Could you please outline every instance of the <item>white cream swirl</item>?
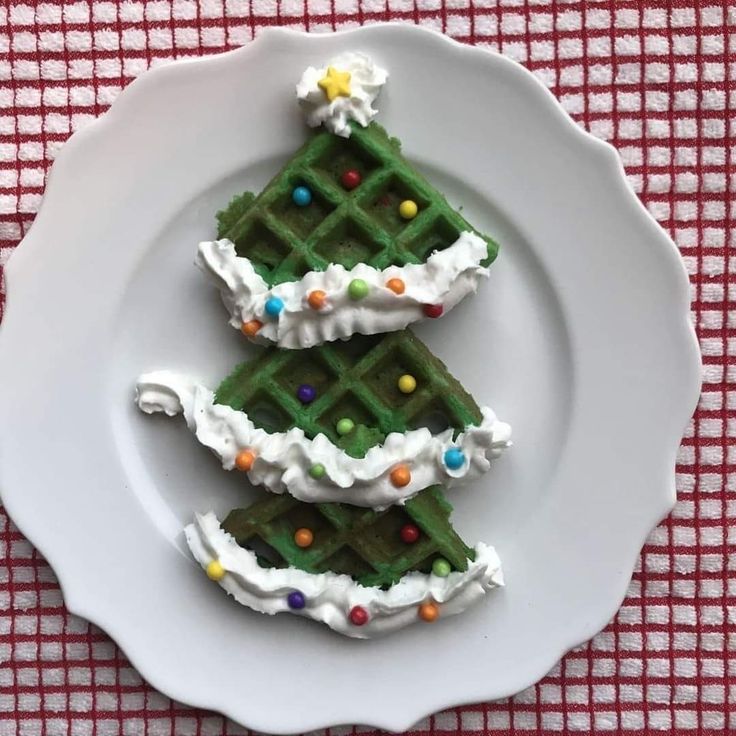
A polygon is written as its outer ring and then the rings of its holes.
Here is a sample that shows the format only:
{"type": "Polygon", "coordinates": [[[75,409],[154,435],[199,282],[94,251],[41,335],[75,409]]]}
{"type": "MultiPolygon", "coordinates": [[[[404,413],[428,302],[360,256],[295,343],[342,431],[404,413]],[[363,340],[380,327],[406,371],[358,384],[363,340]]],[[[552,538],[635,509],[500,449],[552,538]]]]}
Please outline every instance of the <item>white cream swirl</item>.
{"type": "Polygon", "coordinates": [[[346,139],[351,133],[349,121],[354,120],[365,128],[376,115],[378,111],[371,106],[388,78],[387,71],[375,65],[370,58],[360,53],[346,52],[333,59],[326,65],[320,68],[308,67],[296,87],[297,98],[305,114],[307,124],[311,127],[323,125],[331,132],[346,139]],[[337,96],[331,102],[317,83],[327,75],[328,67],[332,67],[339,72],[349,72],[350,95],[346,96],[337,96]]]}
{"type": "Polygon", "coordinates": [[[481,543],[475,547],[475,561],[469,561],[466,572],[451,572],[446,578],[412,571],[387,590],[362,586],[346,575],[333,573],[311,574],[292,567],[281,569],[260,567],[254,553],[239,546],[233,537],[222,529],[214,512],[197,517],[185,530],[186,539],[194,557],[205,570],[212,561],[218,561],[225,572],[219,583],[236,601],[257,611],[271,615],[286,611],[325,623],[334,630],[350,637],[366,639],[384,635],[420,620],[418,614],[419,604],[432,601],[438,605],[441,618],[462,612],[492,589],[504,585],[500,561],[494,549],[481,543]],[[368,612],[368,621],[360,627],[352,623],[348,614],[354,606],[362,606],[368,612]],[[294,591],[302,592],[305,600],[304,609],[290,609],[287,596],[294,591]]]}
{"type": "Polygon", "coordinates": [[[250,260],[236,255],[234,244],[230,240],[206,241],[199,244],[196,263],[219,288],[223,302],[231,315],[230,324],[239,329],[243,323],[256,319],[264,324],[251,339],[262,344],[276,343],[280,347],[292,349],[306,348],[338,339],[345,339],[356,333],[375,334],[399,330],[425,317],[423,305],[442,305],[443,313],[448,312],[467,295],[476,292],[480,279],[488,276],[489,270],[479,264],[487,257],[487,243],[477,235],[468,231],[461,234],[454,244],[441,251],[434,252],[424,263],[389,267],[381,271],[362,263],[349,270],[338,264],[330,264],[325,271],[310,271],[298,281],[280,283],[272,288],[256,273],[250,260]],[[358,300],[350,299],[347,286],[355,279],[362,279],[370,287],[367,296],[358,300]],[[265,304],[269,297],[279,297],[284,307],[276,318],[265,314],[265,304]],[[323,308],[313,309],[308,302],[308,294],[317,290],[325,292],[326,300],[323,308]],[[386,286],[387,280],[400,278],[406,287],[404,293],[397,294],[386,286]]]}
{"type": "Polygon", "coordinates": [[[238,452],[247,448],[256,456],[247,474],[250,482],[278,494],[287,493],[304,502],[343,502],[358,506],[380,509],[404,502],[428,486],[439,483],[449,487],[477,478],[490,468],[490,459],[498,456],[509,445],[510,427],[497,419],[491,408],[482,408],[483,419],[480,426],[470,426],[453,441],[451,428],[435,436],[426,428],[387,435],[384,444],[370,448],[363,458],[351,457],[322,434],[310,440],[299,427],[280,433],[269,433],[255,426],[246,413],[214,402],[214,392],[185,376],[166,371],[141,375],[137,385],[137,405],[146,413],[162,412],[170,416],[183,413],[190,429],[201,443],[219,456],[225,469],[233,470],[238,452]],[[399,464],[409,467],[412,479],[405,487],[396,487],[390,480],[391,471],[399,464]],[[444,464],[444,454],[450,448],[459,448],[465,457],[461,467],[452,470],[444,464]],[[311,478],[310,469],[315,465],[322,465],[326,473],[320,478],[311,478]]]}

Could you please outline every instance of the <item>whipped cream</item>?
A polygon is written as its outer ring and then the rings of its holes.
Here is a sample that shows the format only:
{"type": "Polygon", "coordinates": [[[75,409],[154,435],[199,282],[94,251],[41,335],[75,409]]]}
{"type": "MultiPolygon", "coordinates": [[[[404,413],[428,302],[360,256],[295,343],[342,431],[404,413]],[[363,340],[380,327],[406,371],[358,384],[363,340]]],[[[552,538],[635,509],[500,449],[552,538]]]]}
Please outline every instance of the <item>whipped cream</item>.
{"type": "Polygon", "coordinates": [[[376,115],[378,111],[371,106],[388,78],[387,71],[375,65],[370,58],[360,53],[346,52],[333,59],[326,65],[320,68],[308,67],[296,87],[297,98],[305,114],[307,124],[311,127],[323,125],[331,132],[346,139],[351,133],[349,121],[353,120],[365,128],[376,115]],[[331,102],[318,82],[327,76],[329,66],[340,72],[348,72],[350,76],[349,82],[350,94],[346,96],[337,96],[331,102]]]}
{"type": "Polygon", "coordinates": [[[325,271],[310,271],[298,281],[281,283],[272,288],[256,273],[250,260],[236,255],[235,246],[229,239],[199,243],[196,263],[218,286],[224,304],[231,315],[230,324],[239,329],[243,323],[256,319],[264,324],[251,339],[262,344],[276,343],[280,347],[294,349],[310,347],[338,339],[345,339],[356,333],[373,334],[399,330],[425,317],[423,305],[441,304],[445,314],[467,295],[476,292],[480,279],[488,276],[489,270],[479,265],[487,256],[487,243],[475,233],[464,231],[452,245],[429,256],[426,262],[378,270],[366,264],[359,264],[349,271],[339,264],[330,264],[325,271]],[[347,287],[353,279],[362,279],[369,287],[368,295],[359,300],[350,299],[347,287]],[[265,303],[269,297],[278,297],[284,305],[277,318],[265,314],[265,303]],[[308,294],[316,289],[325,292],[326,300],[322,309],[313,309],[308,302],[308,294]],[[385,285],[391,278],[400,278],[405,284],[405,292],[397,295],[385,285]]]}
{"type": "Polygon", "coordinates": [[[477,478],[490,468],[490,459],[497,457],[510,443],[510,427],[497,419],[491,408],[482,408],[483,419],[480,426],[470,426],[453,441],[451,428],[435,436],[426,428],[387,435],[384,444],[370,448],[363,458],[353,458],[322,434],[310,440],[299,427],[280,433],[269,433],[255,426],[246,413],[215,402],[213,392],[185,376],[166,371],[143,374],[137,384],[137,405],[146,413],[160,412],[172,416],[183,413],[189,427],[201,444],[209,448],[220,458],[224,469],[233,470],[238,452],[247,448],[255,454],[255,460],[247,474],[251,483],[262,486],[277,494],[288,493],[299,500],[312,503],[341,502],[379,510],[395,504],[401,504],[428,486],[439,484],[449,487],[477,478]],[[391,483],[390,472],[401,463],[410,469],[411,481],[399,489],[391,483]],[[445,450],[455,446],[463,452],[465,459],[461,467],[452,470],[443,463],[445,450]],[[322,479],[311,478],[309,469],[320,463],[326,471],[322,479]]]}
{"type": "Polygon", "coordinates": [[[281,569],[260,567],[254,553],[239,546],[233,537],[222,529],[215,514],[211,512],[197,517],[185,530],[186,539],[194,557],[205,570],[212,561],[218,561],[225,572],[219,583],[236,601],[257,611],[271,615],[286,611],[325,623],[334,630],[347,636],[366,639],[384,635],[418,621],[418,605],[432,600],[439,605],[441,618],[460,613],[492,589],[504,585],[500,561],[494,549],[481,543],[475,547],[475,561],[470,561],[466,572],[452,572],[446,577],[416,572],[409,573],[387,590],[362,586],[346,575],[333,573],[312,574],[292,567],[281,569]],[[368,622],[357,627],[350,621],[349,612],[356,605],[367,609],[368,622]],[[305,608],[294,610],[289,608],[287,598],[291,591],[299,591],[305,596],[305,608]]]}

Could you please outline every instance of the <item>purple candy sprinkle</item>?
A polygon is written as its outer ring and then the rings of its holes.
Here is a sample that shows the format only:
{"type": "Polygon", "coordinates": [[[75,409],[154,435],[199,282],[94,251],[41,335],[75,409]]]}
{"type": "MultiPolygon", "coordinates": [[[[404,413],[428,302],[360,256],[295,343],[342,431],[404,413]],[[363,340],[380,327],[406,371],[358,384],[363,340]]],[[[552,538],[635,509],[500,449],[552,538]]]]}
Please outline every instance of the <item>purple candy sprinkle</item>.
{"type": "Polygon", "coordinates": [[[288,604],[291,609],[303,609],[306,604],[306,600],[304,595],[299,591],[292,591],[288,596],[287,600],[288,604]]]}
{"type": "Polygon", "coordinates": [[[316,391],[314,387],[308,384],[303,384],[298,387],[297,394],[297,399],[304,404],[311,403],[315,399],[316,395],[316,391]]]}

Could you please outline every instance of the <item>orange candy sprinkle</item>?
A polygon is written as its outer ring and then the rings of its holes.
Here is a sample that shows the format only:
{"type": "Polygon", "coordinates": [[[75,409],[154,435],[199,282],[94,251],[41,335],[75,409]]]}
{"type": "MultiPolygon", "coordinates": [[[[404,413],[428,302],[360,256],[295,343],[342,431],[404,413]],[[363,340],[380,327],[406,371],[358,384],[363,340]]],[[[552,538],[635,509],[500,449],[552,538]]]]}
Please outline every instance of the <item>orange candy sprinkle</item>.
{"type": "Polygon", "coordinates": [[[405,284],[403,280],[399,278],[390,278],[386,283],[386,287],[398,295],[404,293],[405,289],[405,284]]]}
{"type": "Polygon", "coordinates": [[[250,449],[244,449],[237,453],[235,460],[236,469],[247,472],[251,469],[256,456],[250,449]]]}
{"type": "Polygon", "coordinates": [[[418,614],[419,618],[426,622],[431,623],[437,620],[439,616],[439,607],[433,602],[429,601],[421,604],[418,609],[418,614]]]}
{"type": "Polygon", "coordinates": [[[295,532],[294,536],[294,540],[297,546],[301,548],[305,548],[311,546],[314,540],[314,536],[312,531],[307,528],[300,528],[295,532]]]}
{"type": "Polygon", "coordinates": [[[411,480],[411,474],[407,465],[398,465],[390,472],[390,478],[393,485],[397,487],[403,487],[409,484],[411,480]]]}
{"type": "Polygon", "coordinates": [[[309,306],[313,309],[318,310],[322,309],[325,305],[327,296],[325,292],[321,290],[314,290],[309,293],[307,299],[309,306]]]}
{"type": "Polygon", "coordinates": [[[243,323],[241,327],[241,331],[248,337],[254,337],[264,324],[260,321],[255,319],[243,323]]]}

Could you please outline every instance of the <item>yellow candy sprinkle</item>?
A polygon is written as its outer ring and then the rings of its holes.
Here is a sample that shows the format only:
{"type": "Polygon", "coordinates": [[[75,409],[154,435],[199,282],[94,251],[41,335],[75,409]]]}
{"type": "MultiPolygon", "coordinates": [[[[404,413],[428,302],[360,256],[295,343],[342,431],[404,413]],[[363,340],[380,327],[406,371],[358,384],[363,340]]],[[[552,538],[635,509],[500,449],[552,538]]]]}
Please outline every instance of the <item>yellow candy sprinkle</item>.
{"type": "Polygon", "coordinates": [[[418,207],[415,201],[409,200],[405,200],[400,203],[399,208],[399,213],[401,217],[408,220],[415,218],[418,212],[418,207]]]}
{"type": "Polygon", "coordinates": [[[417,384],[416,379],[412,375],[406,374],[401,376],[398,380],[398,387],[400,392],[404,394],[410,394],[414,392],[416,388],[417,384]]]}
{"type": "Polygon", "coordinates": [[[213,560],[206,566],[206,573],[209,578],[214,581],[219,581],[224,577],[226,572],[219,560],[213,560]]]}

